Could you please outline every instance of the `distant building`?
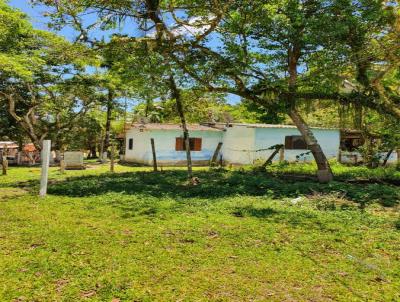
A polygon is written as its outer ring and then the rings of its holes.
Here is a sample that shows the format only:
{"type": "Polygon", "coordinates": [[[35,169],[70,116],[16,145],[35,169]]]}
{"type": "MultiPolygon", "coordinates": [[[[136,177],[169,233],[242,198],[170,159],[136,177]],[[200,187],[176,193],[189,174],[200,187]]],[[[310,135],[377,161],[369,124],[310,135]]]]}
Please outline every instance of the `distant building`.
{"type": "Polygon", "coordinates": [[[24,144],[21,151],[19,146],[16,142],[8,141],[0,141],[0,163],[2,160],[4,149],[8,149],[6,151],[7,157],[9,164],[34,164],[40,161],[40,153],[32,143],[24,144]]]}
{"type": "Polygon", "coordinates": [[[7,159],[11,161],[13,161],[17,156],[19,148],[19,146],[17,143],[10,141],[0,141],[0,162],[1,162],[3,157],[3,153],[5,150],[6,148],[7,159]]]}

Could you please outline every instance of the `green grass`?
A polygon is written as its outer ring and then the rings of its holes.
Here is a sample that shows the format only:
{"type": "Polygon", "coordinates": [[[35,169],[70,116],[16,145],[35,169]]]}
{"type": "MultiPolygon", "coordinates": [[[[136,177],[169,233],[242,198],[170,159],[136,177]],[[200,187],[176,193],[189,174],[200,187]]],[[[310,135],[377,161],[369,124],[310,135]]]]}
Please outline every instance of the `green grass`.
{"type": "MultiPolygon", "coordinates": [[[[198,186],[190,187],[186,185],[185,170],[175,169],[153,174],[148,168],[116,166],[116,174],[107,173],[107,167],[98,165],[83,171],[68,171],[63,176],[53,167],[50,174],[49,195],[45,198],[37,198],[39,168],[10,168],[9,175],[0,177],[0,301],[121,301],[396,301],[400,300],[400,218],[399,213],[400,187],[382,184],[355,184],[339,182],[323,185],[309,181],[295,182],[266,173],[239,170],[225,171],[199,169],[195,171],[201,182],[198,186]]],[[[348,173],[359,177],[359,170],[349,168],[348,173]]]]}
{"type": "MultiPolygon", "coordinates": [[[[387,181],[393,183],[400,184],[400,169],[394,166],[382,167],[374,168],[372,169],[365,166],[351,166],[340,164],[334,160],[331,163],[331,167],[336,179],[340,181],[355,180],[360,180],[380,181],[384,182],[387,181]]],[[[277,175],[286,175],[290,174],[315,176],[317,168],[315,163],[290,163],[284,162],[282,163],[275,163],[267,167],[267,172],[277,175]]]]}

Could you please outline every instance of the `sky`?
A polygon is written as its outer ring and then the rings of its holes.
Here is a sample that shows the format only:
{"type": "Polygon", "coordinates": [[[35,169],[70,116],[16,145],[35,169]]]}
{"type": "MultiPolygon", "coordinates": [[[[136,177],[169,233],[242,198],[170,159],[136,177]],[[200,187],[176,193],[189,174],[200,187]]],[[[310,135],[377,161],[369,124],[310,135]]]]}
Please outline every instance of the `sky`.
{"type": "MultiPolygon", "coordinates": [[[[42,6],[37,6],[33,7],[28,0],[9,0],[9,4],[14,7],[19,9],[24,12],[29,16],[34,27],[38,29],[45,30],[49,30],[47,24],[49,19],[43,16],[43,14],[46,10],[46,8],[42,6]]],[[[94,33],[97,39],[101,39],[102,36],[108,37],[112,32],[123,33],[135,34],[136,35],[141,34],[137,29],[133,28],[133,33],[131,26],[127,26],[113,31],[103,32],[99,30],[94,33]]],[[[68,39],[72,41],[76,38],[76,34],[73,29],[69,28],[65,28],[57,33],[63,35],[68,39]]],[[[233,95],[228,95],[227,98],[228,103],[233,104],[240,102],[240,97],[233,95]]],[[[89,24],[94,23],[89,16],[85,21],[89,24]]]]}

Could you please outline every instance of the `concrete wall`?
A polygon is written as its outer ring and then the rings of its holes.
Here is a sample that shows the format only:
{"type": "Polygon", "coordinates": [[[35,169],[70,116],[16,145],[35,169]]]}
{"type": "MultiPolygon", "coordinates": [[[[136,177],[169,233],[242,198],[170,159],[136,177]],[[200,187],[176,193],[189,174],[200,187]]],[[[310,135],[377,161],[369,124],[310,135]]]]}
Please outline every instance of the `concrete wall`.
{"type": "MultiPolygon", "coordinates": [[[[182,137],[183,135],[182,130],[145,130],[142,132],[136,129],[132,129],[127,132],[126,139],[126,151],[125,160],[129,162],[141,163],[142,164],[151,165],[153,161],[150,140],[150,138],[154,138],[157,158],[158,165],[186,165],[186,151],[175,151],[176,137],[182,137]],[[129,138],[133,138],[133,150],[128,150],[128,142],[129,138]]],[[[202,138],[202,151],[191,151],[192,160],[194,165],[198,164],[208,164],[219,142],[222,142],[222,131],[190,131],[190,137],[202,138]]]]}
{"type": "MultiPolygon", "coordinates": [[[[266,149],[277,144],[285,144],[285,136],[301,135],[299,131],[295,128],[257,128],[255,131],[255,150],[266,149]]],[[[333,158],[337,158],[340,144],[340,130],[322,129],[313,129],[313,132],[320,145],[328,159],[333,158]]],[[[297,156],[309,152],[309,150],[306,149],[302,150],[284,150],[284,159],[290,162],[297,160],[297,156]]],[[[257,152],[255,156],[255,160],[266,160],[274,150],[265,151],[257,152]]],[[[299,158],[300,161],[310,161],[314,160],[313,155],[310,153],[299,158]]],[[[273,160],[279,160],[278,154],[273,160]]]]}
{"type": "MultiPolygon", "coordinates": [[[[284,144],[285,140],[285,136],[294,135],[300,135],[299,131],[295,128],[258,128],[235,125],[226,129],[226,131],[190,131],[190,137],[202,137],[202,151],[191,151],[194,164],[203,165],[208,164],[219,142],[224,142],[221,151],[224,162],[231,164],[252,164],[258,160],[262,161],[267,159],[274,150],[255,152],[256,150],[265,149],[277,144],[284,144]]],[[[186,157],[185,151],[175,151],[175,141],[176,137],[182,137],[182,130],[144,130],[141,132],[137,129],[130,129],[126,135],[126,148],[125,161],[151,165],[152,163],[152,155],[150,142],[150,138],[154,138],[158,163],[161,165],[185,165],[186,157]],[[128,149],[128,142],[129,138],[133,138],[133,150],[128,149]]],[[[327,129],[312,129],[323,150],[328,158],[337,158],[340,142],[340,131],[327,129]]],[[[296,161],[296,156],[309,151],[310,150],[285,150],[285,160],[290,161],[296,161]]],[[[309,161],[313,160],[312,153],[300,158],[300,161],[309,161]]],[[[274,159],[275,161],[279,159],[279,154],[274,159]]]]}
{"type": "Polygon", "coordinates": [[[129,129],[126,133],[125,154],[125,158],[124,156],[125,161],[143,164],[149,164],[148,159],[148,153],[151,153],[151,149],[149,132],[147,131],[140,132],[139,129],[129,129]],[[132,150],[129,150],[129,142],[128,144],[130,138],[133,138],[133,146],[132,150]]]}
{"type": "Polygon", "coordinates": [[[233,126],[226,129],[224,133],[223,140],[222,153],[224,162],[232,164],[248,164],[254,162],[254,152],[250,152],[255,149],[255,129],[243,126],[233,126]]]}
{"type": "MultiPolygon", "coordinates": [[[[267,159],[274,150],[256,151],[262,149],[267,149],[278,144],[284,144],[286,136],[295,135],[300,135],[300,132],[295,128],[258,128],[243,126],[234,126],[227,129],[224,135],[223,142],[224,144],[222,150],[224,161],[230,164],[252,164],[256,161],[262,161],[267,159]]],[[[327,129],[314,129],[313,131],[323,150],[328,158],[336,158],[338,153],[340,142],[340,131],[327,129]]],[[[285,160],[290,161],[296,161],[297,156],[310,150],[285,150],[285,160]]],[[[301,156],[300,160],[305,161],[309,161],[313,160],[312,154],[301,156]]],[[[273,160],[279,160],[278,154],[273,160]]]]}

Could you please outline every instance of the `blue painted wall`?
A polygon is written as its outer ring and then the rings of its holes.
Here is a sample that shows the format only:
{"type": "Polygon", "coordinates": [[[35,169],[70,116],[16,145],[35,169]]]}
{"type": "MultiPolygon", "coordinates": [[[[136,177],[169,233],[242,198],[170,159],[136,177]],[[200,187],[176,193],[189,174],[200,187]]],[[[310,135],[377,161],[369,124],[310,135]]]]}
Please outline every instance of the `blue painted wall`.
{"type": "MultiPolygon", "coordinates": [[[[286,136],[296,135],[300,135],[300,132],[295,128],[255,128],[255,150],[265,149],[277,144],[284,144],[286,136]]],[[[340,131],[337,129],[319,129],[315,128],[313,132],[325,154],[329,158],[333,158],[337,157],[340,144],[340,131]]],[[[291,161],[295,161],[297,156],[308,152],[309,150],[303,149],[305,150],[285,150],[285,160],[291,161]]],[[[255,159],[267,159],[273,151],[269,151],[256,152],[255,159]]],[[[314,159],[311,153],[300,157],[300,160],[309,161],[314,159]]],[[[274,159],[277,160],[278,156],[274,159]]]]}
{"type": "MultiPolygon", "coordinates": [[[[152,152],[150,146],[150,138],[154,138],[157,160],[161,164],[172,164],[186,160],[186,151],[175,151],[176,137],[183,137],[183,134],[181,130],[147,130],[141,133],[133,132],[131,134],[127,133],[127,138],[133,138],[134,142],[141,138],[147,140],[143,147],[143,141],[138,144],[139,148],[131,150],[126,158],[129,161],[150,164],[152,163],[152,152]]],[[[190,131],[190,137],[202,138],[202,147],[201,151],[192,151],[191,156],[193,161],[209,161],[211,158],[219,142],[221,142],[223,133],[222,131],[190,131]]]]}

